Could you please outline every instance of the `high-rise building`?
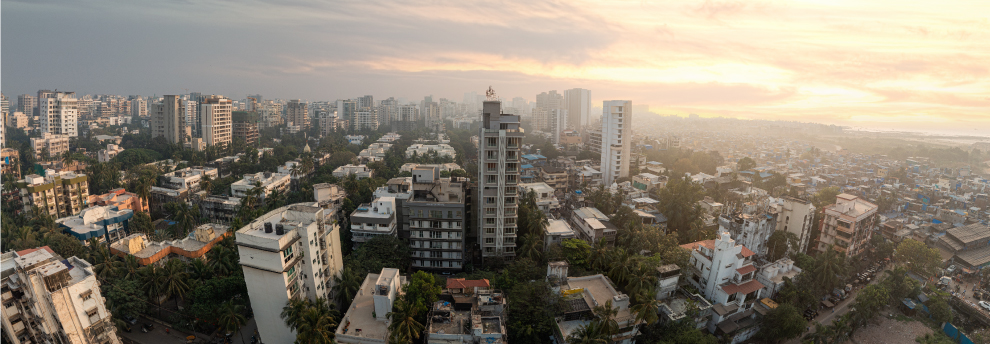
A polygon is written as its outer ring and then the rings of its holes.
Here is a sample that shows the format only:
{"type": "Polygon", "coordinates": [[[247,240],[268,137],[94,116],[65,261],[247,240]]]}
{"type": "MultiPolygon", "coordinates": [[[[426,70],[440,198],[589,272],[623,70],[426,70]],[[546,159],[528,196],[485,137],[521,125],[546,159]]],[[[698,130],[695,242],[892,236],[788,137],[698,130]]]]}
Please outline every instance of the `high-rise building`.
{"type": "Polygon", "coordinates": [[[18,96],[17,103],[18,112],[19,111],[23,113],[29,117],[33,116],[37,114],[37,97],[26,94],[21,94],[23,95],[18,96]]]}
{"type": "Polygon", "coordinates": [[[78,214],[88,206],[88,177],[84,174],[77,174],[73,172],[59,172],[49,171],[44,177],[34,174],[28,175],[22,180],[18,181],[16,185],[20,190],[20,196],[23,203],[23,211],[29,214],[35,209],[55,219],[78,214]]]}
{"type": "Polygon", "coordinates": [[[304,130],[309,127],[309,121],[307,105],[308,104],[298,99],[290,101],[286,106],[286,118],[287,124],[298,126],[304,130]]]}
{"type": "Polygon", "coordinates": [[[348,130],[355,131],[357,127],[356,120],[356,114],[358,110],[358,102],[354,100],[337,100],[336,105],[337,116],[338,120],[346,121],[348,124],[348,130]]]}
{"type": "Polygon", "coordinates": [[[66,135],[72,137],[78,136],[77,128],[78,122],[78,115],[77,102],[74,92],[53,92],[52,91],[39,91],[39,105],[40,127],[42,132],[61,135],[66,135]]]}
{"type": "Polygon", "coordinates": [[[564,108],[564,98],[554,90],[548,92],[544,92],[536,96],[537,102],[533,115],[533,125],[535,130],[545,131],[549,131],[550,127],[550,114],[553,110],[562,109],[564,108]]]}
{"type": "Polygon", "coordinates": [[[468,200],[469,192],[467,178],[456,177],[440,178],[441,169],[439,165],[420,165],[412,168],[410,180],[412,184],[412,197],[402,202],[403,212],[408,215],[402,224],[409,240],[412,253],[412,266],[419,269],[442,271],[461,271],[465,262],[465,251],[469,212],[468,200]]]}
{"type": "Polygon", "coordinates": [[[358,109],[372,109],[374,106],[374,99],[372,95],[367,95],[360,97],[357,99],[357,103],[358,109]]]}
{"type": "Polygon", "coordinates": [[[339,207],[322,208],[317,201],[288,205],[267,213],[236,232],[236,239],[245,281],[257,322],[260,342],[277,343],[293,343],[296,337],[294,331],[285,324],[280,315],[288,300],[292,298],[315,300],[319,298],[332,299],[333,282],[343,268],[340,239],[339,207]]]}
{"type": "Polygon", "coordinates": [[[424,118],[426,127],[431,130],[438,132],[442,130],[443,123],[440,114],[440,108],[438,104],[432,100],[432,96],[430,96],[425,98],[421,105],[421,114],[424,118]]]}
{"type": "Polygon", "coordinates": [[[151,121],[152,137],[164,136],[169,143],[174,144],[184,144],[187,139],[191,137],[191,131],[186,121],[186,113],[185,102],[177,95],[166,95],[162,101],[153,105],[152,110],[152,119],[151,121]]]}
{"type": "Polygon", "coordinates": [[[131,116],[148,117],[147,102],[139,97],[131,100],[131,104],[130,108],[131,112],[131,116]]]}
{"type": "Polygon", "coordinates": [[[878,206],[856,196],[844,193],[838,195],[835,204],[825,206],[821,229],[820,239],[817,248],[821,253],[830,247],[849,257],[857,256],[866,248],[871,236],[879,227],[878,206]]]}
{"type": "Polygon", "coordinates": [[[398,113],[398,117],[394,118],[392,122],[392,127],[393,131],[408,131],[415,130],[417,126],[417,122],[419,115],[419,110],[417,106],[410,104],[399,106],[398,113]]]}
{"type": "Polygon", "coordinates": [[[523,134],[520,130],[519,115],[501,114],[501,102],[491,97],[483,103],[482,115],[483,119],[479,135],[479,172],[478,184],[479,196],[476,200],[478,205],[479,231],[478,239],[481,247],[483,259],[505,259],[510,260],[515,256],[518,210],[518,186],[520,175],[520,147],[522,143],[523,134]]]}
{"type": "Polygon", "coordinates": [[[551,141],[555,144],[560,144],[560,139],[563,132],[568,128],[569,112],[565,109],[553,109],[549,111],[548,120],[548,130],[551,135],[551,141]]]}
{"type": "Polygon", "coordinates": [[[612,100],[603,102],[603,109],[601,133],[601,171],[603,175],[603,183],[609,185],[617,179],[629,177],[630,160],[631,150],[632,102],[627,100],[612,100]]]}
{"type": "Polygon", "coordinates": [[[565,102],[565,107],[568,111],[568,124],[575,129],[580,129],[591,124],[591,103],[590,90],[577,88],[573,89],[565,90],[564,94],[565,102]]]}
{"type": "Polygon", "coordinates": [[[787,196],[781,197],[781,203],[777,204],[777,218],[776,231],[790,232],[798,238],[798,247],[790,248],[801,253],[806,253],[812,232],[815,210],[815,206],[809,201],[787,196]]]}
{"type": "Polygon", "coordinates": [[[64,259],[48,247],[44,247],[4,253],[0,259],[2,263],[3,307],[1,307],[4,342],[13,344],[30,343],[111,344],[120,344],[111,314],[100,291],[101,282],[96,276],[90,263],[75,256],[64,259]]]}
{"type": "Polygon", "coordinates": [[[212,95],[204,97],[199,105],[199,112],[198,114],[203,142],[208,146],[225,146],[230,144],[232,139],[232,101],[224,96],[212,95]]]}

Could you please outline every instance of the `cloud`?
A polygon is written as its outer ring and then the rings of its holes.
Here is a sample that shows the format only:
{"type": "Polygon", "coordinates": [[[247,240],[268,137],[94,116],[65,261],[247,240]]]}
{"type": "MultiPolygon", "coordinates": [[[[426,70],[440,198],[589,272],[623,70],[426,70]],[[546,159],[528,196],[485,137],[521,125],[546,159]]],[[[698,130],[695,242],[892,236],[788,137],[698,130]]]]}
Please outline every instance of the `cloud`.
{"type": "Polygon", "coordinates": [[[186,89],[237,96],[259,92],[269,97],[328,100],[366,94],[415,98],[429,93],[458,100],[461,94],[494,85],[502,94],[533,99],[538,92],[579,87],[592,89],[595,100],[620,99],[687,111],[765,118],[812,118],[823,121],[867,122],[853,119],[902,118],[912,121],[930,117],[990,127],[986,114],[990,81],[990,21],[980,13],[990,13],[990,2],[974,2],[964,6],[947,6],[937,1],[786,1],[684,0],[626,2],[564,1],[336,1],[292,0],[119,2],[110,0],[76,1],[20,1],[5,1],[1,19],[3,88],[6,94],[32,93],[41,88],[72,89],[82,93],[150,94],[179,93],[186,89]]]}

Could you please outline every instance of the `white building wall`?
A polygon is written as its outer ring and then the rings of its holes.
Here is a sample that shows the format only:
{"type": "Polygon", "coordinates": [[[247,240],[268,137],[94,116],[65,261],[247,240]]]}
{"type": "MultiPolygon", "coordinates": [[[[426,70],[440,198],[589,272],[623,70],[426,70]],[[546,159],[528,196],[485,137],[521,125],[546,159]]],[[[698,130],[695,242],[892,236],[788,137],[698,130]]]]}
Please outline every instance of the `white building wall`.
{"type": "Polygon", "coordinates": [[[608,186],[617,179],[629,176],[630,161],[632,116],[632,102],[623,100],[613,100],[603,102],[601,152],[601,168],[603,175],[603,182],[608,186]]]}

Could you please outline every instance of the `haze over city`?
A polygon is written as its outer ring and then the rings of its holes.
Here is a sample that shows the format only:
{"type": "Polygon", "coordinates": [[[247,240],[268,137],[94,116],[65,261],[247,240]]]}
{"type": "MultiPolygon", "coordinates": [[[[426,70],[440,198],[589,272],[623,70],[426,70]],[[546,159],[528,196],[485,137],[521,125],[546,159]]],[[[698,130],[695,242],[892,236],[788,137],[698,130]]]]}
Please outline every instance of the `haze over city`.
{"type": "Polygon", "coordinates": [[[84,93],[167,94],[203,91],[238,97],[259,92],[269,97],[320,100],[369,94],[385,94],[414,99],[427,95],[460,99],[461,94],[495,85],[501,97],[527,97],[545,90],[579,87],[595,90],[592,100],[631,99],[663,114],[794,120],[871,128],[990,135],[990,2],[982,1],[867,1],[660,1],[592,2],[579,1],[335,2],[303,1],[272,2],[174,1],[138,2],[94,1],[4,1],[2,16],[3,90],[9,95],[56,88],[84,93]]]}

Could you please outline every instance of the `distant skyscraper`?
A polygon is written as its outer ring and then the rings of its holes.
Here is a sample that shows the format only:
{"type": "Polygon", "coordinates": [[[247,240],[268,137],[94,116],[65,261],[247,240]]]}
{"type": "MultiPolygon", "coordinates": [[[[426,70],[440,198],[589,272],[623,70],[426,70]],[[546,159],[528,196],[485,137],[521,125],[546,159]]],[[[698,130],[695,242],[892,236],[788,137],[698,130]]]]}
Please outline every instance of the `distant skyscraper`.
{"type": "Polygon", "coordinates": [[[370,109],[374,107],[374,100],[372,95],[364,95],[366,96],[359,97],[357,100],[359,109],[370,109]]]}
{"type": "Polygon", "coordinates": [[[564,100],[563,95],[559,94],[554,90],[548,92],[544,92],[536,96],[537,104],[533,114],[534,128],[541,131],[550,131],[550,114],[553,110],[562,109],[564,108],[564,100]]]}
{"type": "Polygon", "coordinates": [[[77,100],[74,92],[55,92],[44,90],[39,92],[39,113],[41,124],[41,131],[53,134],[59,134],[74,137],[78,136],[77,128],[78,120],[77,100]]]}
{"type": "Polygon", "coordinates": [[[130,108],[131,112],[131,116],[146,117],[148,116],[147,106],[147,102],[139,97],[131,100],[131,104],[130,108]]]}
{"type": "Polygon", "coordinates": [[[501,113],[501,102],[491,98],[483,103],[482,115],[483,119],[479,135],[479,147],[478,186],[480,198],[478,202],[479,224],[479,243],[482,249],[482,259],[503,259],[510,260],[515,256],[517,229],[518,193],[520,148],[523,136],[519,126],[519,116],[501,113]]]}
{"type": "Polygon", "coordinates": [[[174,144],[184,144],[187,138],[191,136],[190,129],[186,122],[186,115],[185,102],[180,99],[178,95],[166,95],[162,102],[153,105],[151,127],[152,125],[152,137],[164,136],[169,143],[174,144]]]}
{"type": "Polygon", "coordinates": [[[601,170],[604,184],[609,185],[618,178],[629,177],[631,141],[632,113],[632,101],[623,100],[603,101],[603,109],[601,135],[601,170]]]}
{"type": "Polygon", "coordinates": [[[299,126],[303,130],[308,129],[309,122],[307,104],[298,99],[296,99],[289,102],[286,107],[286,120],[292,125],[299,126]]]}
{"type": "Polygon", "coordinates": [[[440,109],[438,104],[432,100],[432,96],[426,96],[420,106],[420,115],[424,118],[426,127],[431,130],[440,131],[442,127],[442,120],[440,116],[440,109]]]}
{"type": "Polygon", "coordinates": [[[211,146],[217,145],[222,146],[230,145],[232,138],[232,101],[224,96],[212,95],[204,97],[199,105],[199,111],[198,116],[200,121],[201,137],[206,145],[211,146]]]}
{"type": "Polygon", "coordinates": [[[591,103],[590,90],[576,88],[565,91],[565,107],[568,111],[568,124],[575,129],[580,129],[591,124],[591,103]]]}
{"type": "Polygon", "coordinates": [[[568,121],[569,118],[567,109],[554,109],[549,111],[548,119],[549,123],[549,131],[551,134],[551,139],[554,144],[560,144],[560,138],[563,131],[569,126],[568,121]]]}
{"type": "Polygon", "coordinates": [[[21,112],[27,116],[31,117],[37,114],[37,97],[26,94],[22,95],[18,96],[17,105],[18,111],[21,112]]]}

